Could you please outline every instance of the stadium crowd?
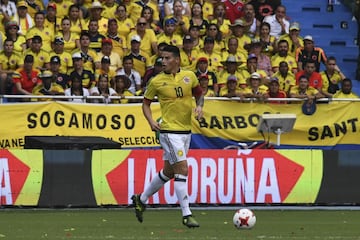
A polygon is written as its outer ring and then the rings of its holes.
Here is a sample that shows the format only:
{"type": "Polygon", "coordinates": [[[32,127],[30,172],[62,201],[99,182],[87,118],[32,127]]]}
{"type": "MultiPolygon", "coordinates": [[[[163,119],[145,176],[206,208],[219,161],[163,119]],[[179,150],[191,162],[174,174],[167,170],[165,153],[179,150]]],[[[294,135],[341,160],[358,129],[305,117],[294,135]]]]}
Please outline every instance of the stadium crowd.
{"type": "MultiPolygon", "coordinates": [[[[134,101],[126,97],[143,95],[147,84],[155,75],[162,71],[162,49],[168,44],[179,47],[181,54],[181,68],[195,71],[206,97],[229,97],[252,98],[263,100],[270,98],[359,98],[352,91],[351,81],[341,72],[334,57],[329,56],[317,45],[311,35],[301,36],[301,23],[290,21],[286,14],[286,7],[278,0],[119,0],[94,1],[90,0],[50,0],[46,5],[40,0],[1,0],[0,9],[0,94],[31,95],[103,96],[104,99],[87,100],[93,102],[126,103],[134,101]],[[107,96],[121,96],[119,100],[108,100],[107,96]]],[[[49,101],[49,98],[8,99],[8,101],[49,101]]],[[[79,98],[68,98],[69,101],[87,101],[79,98]]]]}

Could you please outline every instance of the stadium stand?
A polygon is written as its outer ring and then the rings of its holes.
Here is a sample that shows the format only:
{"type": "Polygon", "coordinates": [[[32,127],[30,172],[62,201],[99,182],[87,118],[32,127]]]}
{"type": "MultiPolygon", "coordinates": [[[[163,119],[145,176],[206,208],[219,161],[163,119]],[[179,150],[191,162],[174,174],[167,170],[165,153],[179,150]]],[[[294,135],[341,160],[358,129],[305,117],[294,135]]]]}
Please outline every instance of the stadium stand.
{"type": "MultiPolygon", "coordinates": [[[[328,1],[319,1],[305,0],[301,1],[283,0],[282,2],[287,8],[287,14],[291,22],[296,21],[301,23],[301,36],[311,35],[314,38],[316,45],[324,49],[328,57],[329,56],[334,56],[337,60],[338,66],[342,69],[346,76],[353,80],[356,80],[356,71],[358,63],[359,53],[359,47],[357,44],[357,36],[358,26],[355,18],[350,9],[341,2],[337,1],[329,9],[328,1]]],[[[360,81],[353,81],[353,89],[356,93],[360,93],[360,81]]]]}

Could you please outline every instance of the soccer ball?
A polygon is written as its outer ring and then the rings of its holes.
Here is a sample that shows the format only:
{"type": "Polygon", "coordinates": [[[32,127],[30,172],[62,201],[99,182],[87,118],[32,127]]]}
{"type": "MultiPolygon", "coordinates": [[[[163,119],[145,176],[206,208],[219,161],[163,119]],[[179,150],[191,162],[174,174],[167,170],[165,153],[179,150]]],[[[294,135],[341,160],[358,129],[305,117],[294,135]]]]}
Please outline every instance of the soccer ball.
{"type": "Polygon", "coordinates": [[[236,211],[233,217],[233,221],[234,225],[237,229],[250,229],[254,227],[256,222],[256,217],[254,213],[249,209],[245,208],[243,208],[236,211]]]}

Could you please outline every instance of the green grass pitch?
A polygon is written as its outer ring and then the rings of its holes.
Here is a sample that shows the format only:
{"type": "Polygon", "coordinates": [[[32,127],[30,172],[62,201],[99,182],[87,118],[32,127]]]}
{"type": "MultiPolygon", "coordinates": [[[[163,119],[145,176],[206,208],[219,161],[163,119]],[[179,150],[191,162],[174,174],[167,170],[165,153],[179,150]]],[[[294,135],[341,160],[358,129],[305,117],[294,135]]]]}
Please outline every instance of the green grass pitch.
{"type": "Polygon", "coordinates": [[[253,239],[257,240],[269,239],[273,240],[282,239],[291,240],[295,239],[300,240],[308,239],[315,240],[325,239],[330,240],[360,240],[360,210],[301,210],[257,209],[253,210],[257,218],[257,222],[254,228],[250,230],[238,230],[233,226],[232,219],[235,210],[222,209],[218,210],[204,208],[198,209],[194,208],[192,212],[201,225],[199,229],[189,229],[182,225],[180,209],[148,209],[144,214],[144,222],[140,223],[136,220],[133,209],[123,208],[102,208],[100,209],[66,209],[44,210],[20,209],[0,209],[0,239],[9,240],[75,239],[102,240],[110,239],[143,240],[155,240],[160,239],[169,240],[186,239],[201,240],[232,240],[236,239],[247,240],[253,239]]]}

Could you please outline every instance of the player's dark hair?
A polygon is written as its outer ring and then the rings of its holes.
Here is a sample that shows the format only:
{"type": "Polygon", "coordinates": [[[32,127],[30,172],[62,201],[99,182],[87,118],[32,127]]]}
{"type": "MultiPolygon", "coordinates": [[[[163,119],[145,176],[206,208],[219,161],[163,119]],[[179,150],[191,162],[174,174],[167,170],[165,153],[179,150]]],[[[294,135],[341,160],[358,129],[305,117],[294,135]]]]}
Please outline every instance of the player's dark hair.
{"type": "Polygon", "coordinates": [[[180,57],[180,51],[178,47],[176,46],[170,45],[166,45],[168,46],[165,46],[163,50],[164,52],[168,52],[172,53],[174,57],[180,57]]]}

